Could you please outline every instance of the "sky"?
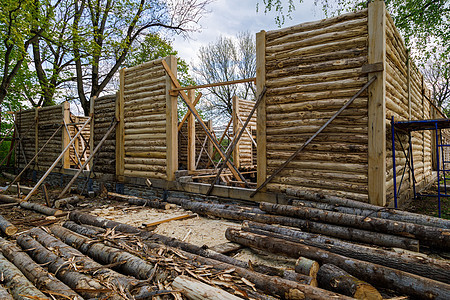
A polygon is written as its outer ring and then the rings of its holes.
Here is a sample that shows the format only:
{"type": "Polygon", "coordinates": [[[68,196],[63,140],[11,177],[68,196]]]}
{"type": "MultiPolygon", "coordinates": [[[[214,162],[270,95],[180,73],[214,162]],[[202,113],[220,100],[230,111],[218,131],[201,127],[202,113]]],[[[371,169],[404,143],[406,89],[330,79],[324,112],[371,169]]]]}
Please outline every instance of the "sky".
{"type": "MultiPolygon", "coordinates": [[[[180,36],[176,36],[173,42],[174,49],[178,51],[178,56],[190,64],[197,62],[197,55],[199,48],[215,41],[221,36],[230,37],[236,36],[239,32],[248,31],[254,34],[262,30],[267,31],[277,29],[278,27],[275,22],[276,13],[271,12],[266,15],[261,7],[258,13],[256,10],[256,5],[258,1],[262,4],[262,0],[217,0],[208,6],[209,13],[200,19],[199,24],[202,28],[200,32],[191,33],[189,39],[185,39],[180,36]]],[[[287,27],[309,21],[323,19],[324,17],[320,7],[314,7],[314,0],[304,0],[301,4],[297,2],[296,9],[292,14],[292,20],[287,19],[283,27],[287,27]]]]}

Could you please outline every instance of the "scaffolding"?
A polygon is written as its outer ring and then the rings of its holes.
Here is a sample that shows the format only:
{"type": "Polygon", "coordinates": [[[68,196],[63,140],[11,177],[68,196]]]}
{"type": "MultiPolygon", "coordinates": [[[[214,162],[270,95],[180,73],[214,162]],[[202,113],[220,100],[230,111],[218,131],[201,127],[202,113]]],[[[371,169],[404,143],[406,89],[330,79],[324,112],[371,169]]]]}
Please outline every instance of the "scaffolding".
{"type": "Polygon", "coordinates": [[[450,171],[446,166],[446,164],[450,164],[449,158],[446,158],[444,148],[450,149],[450,144],[444,143],[443,139],[442,130],[450,128],[450,119],[419,120],[409,121],[395,121],[393,115],[391,121],[392,141],[393,167],[394,201],[395,209],[398,205],[398,195],[403,181],[407,166],[411,172],[413,186],[414,200],[416,200],[418,196],[425,197],[437,197],[438,201],[438,213],[441,218],[441,197],[450,197],[450,194],[447,193],[447,182],[446,173],[450,171]],[[426,194],[418,193],[416,187],[416,182],[414,170],[414,164],[412,146],[412,138],[411,133],[415,131],[424,131],[427,130],[431,130],[435,131],[435,148],[431,150],[436,152],[437,190],[437,194],[426,194]],[[397,176],[395,150],[395,142],[397,136],[406,159],[406,164],[402,171],[402,176],[397,189],[397,176]],[[408,144],[407,151],[403,145],[401,140],[398,135],[398,131],[408,134],[408,144]],[[442,175],[443,189],[441,191],[441,177],[442,175]]]}

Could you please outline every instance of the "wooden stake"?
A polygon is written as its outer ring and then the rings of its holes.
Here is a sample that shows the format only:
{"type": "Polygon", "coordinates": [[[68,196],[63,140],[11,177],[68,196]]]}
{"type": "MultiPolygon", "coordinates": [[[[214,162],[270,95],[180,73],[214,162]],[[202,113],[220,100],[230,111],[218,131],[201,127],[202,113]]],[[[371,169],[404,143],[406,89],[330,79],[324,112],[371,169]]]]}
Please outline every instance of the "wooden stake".
{"type": "Polygon", "coordinates": [[[160,224],[166,223],[171,221],[188,219],[197,217],[197,215],[187,214],[185,215],[183,215],[170,218],[162,220],[149,223],[145,223],[145,226],[148,227],[156,226],[160,224]]]}
{"type": "Polygon", "coordinates": [[[42,186],[42,190],[44,197],[45,200],[48,207],[52,207],[52,205],[51,205],[47,189],[46,184],[43,184],[42,186]]]}

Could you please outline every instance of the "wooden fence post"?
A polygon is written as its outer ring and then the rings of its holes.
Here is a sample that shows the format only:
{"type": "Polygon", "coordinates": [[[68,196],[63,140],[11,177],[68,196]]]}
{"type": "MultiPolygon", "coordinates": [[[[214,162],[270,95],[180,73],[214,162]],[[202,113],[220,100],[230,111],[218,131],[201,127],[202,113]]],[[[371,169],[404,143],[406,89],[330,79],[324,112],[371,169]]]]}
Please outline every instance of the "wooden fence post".
{"type": "MultiPolygon", "coordinates": [[[[177,125],[178,121],[177,114],[177,96],[171,96],[169,92],[171,89],[176,88],[168,74],[166,74],[166,143],[166,168],[167,180],[171,181],[175,180],[175,172],[178,168],[178,136],[177,125]]],[[[165,61],[174,75],[177,74],[177,61],[175,56],[171,55],[166,58],[165,61]]],[[[194,141],[195,144],[195,138],[194,141]]],[[[195,166],[195,160],[194,163],[195,166]]]]}
{"type": "MultiPolygon", "coordinates": [[[[187,149],[187,169],[190,170],[195,170],[196,168],[195,164],[196,164],[195,156],[196,152],[196,138],[195,121],[195,117],[191,114],[189,114],[187,124],[187,136],[188,140],[187,149]]],[[[194,90],[188,90],[188,97],[192,104],[193,103],[194,103],[195,98],[195,94],[194,90]]]]}
{"type": "Polygon", "coordinates": [[[124,160],[125,156],[124,147],[124,85],[126,68],[120,70],[119,74],[120,80],[120,86],[118,98],[116,102],[116,120],[120,121],[116,129],[116,178],[119,182],[124,180],[124,160]]]}
{"type": "MultiPolygon", "coordinates": [[[[266,147],[266,96],[264,95],[262,100],[257,109],[257,185],[258,187],[264,183],[267,178],[267,158],[266,156],[267,152],[266,147]]],[[[266,39],[266,31],[261,31],[256,34],[256,83],[257,95],[261,94],[266,83],[265,57],[266,39]]],[[[265,188],[261,190],[265,192],[265,188]]]]}
{"type": "MultiPolygon", "coordinates": [[[[66,101],[65,101],[62,106],[63,121],[67,124],[71,123],[70,118],[70,103],[66,101]]],[[[62,145],[61,151],[63,151],[69,143],[70,141],[69,135],[67,131],[66,130],[62,130],[62,145]]],[[[65,169],[69,169],[70,167],[70,151],[66,151],[64,154],[62,161],[63,167],[65,169]]]]}
{"type": "Polygon", "coordinates": [[[369,202],[375,205],[384,206],[386,203],[386,102],[385,100],[386,92],[386,11],[384,1],[376,1],[369,3],[368,14],[368,32],[369,36],[368,47],[368,64],[379,63],[383,64],[383,71],[369,73],[369,81],[373,76],[377,76],[377,80],[369,87],[368,120],[368,190],[369,202]]]}

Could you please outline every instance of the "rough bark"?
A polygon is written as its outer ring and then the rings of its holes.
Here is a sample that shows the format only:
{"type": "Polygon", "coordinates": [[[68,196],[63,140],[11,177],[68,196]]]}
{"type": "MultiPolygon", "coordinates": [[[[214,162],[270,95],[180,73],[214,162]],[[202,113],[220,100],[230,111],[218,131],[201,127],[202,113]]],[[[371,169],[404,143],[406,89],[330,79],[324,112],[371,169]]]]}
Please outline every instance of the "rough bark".
{"type": "Polygon", "coordinates": [[[36,298],[44,300],[50,300],[50,298],[46,296],[31,283],[20,271],[15,265],[10,262],[0,253],[0,271],[4,280],[6,286],[16,300],[27,300],[31,298],[36,298]]]}
{"type": "Polygon", "coordinates": [[[14,197],[6,195],[0,194],[0,202],[7,203],[19,203],[20,201],[20,200],[14,197]]]}
{"type": "Polygon", "coordinates": [[[127,233],[137,234],[141,232],[140,230],[132,226],[114,221],[109,220],[99,217],[77,211],[72,211],[69,215],[69,219],[78,223],[86,224],[95,226],[103,228],[114,228],[115,230],[127,233]]]}
{"type": "Polygon", "coordinates": [[[34,261],[16,245],[1,238],[0,239],[0,249],[4,256],[10,261],[32,282],[39,288],[43,288],[50,291],[56,291],[60,294],[67,296],[74,300],[83,300],[83,298],[76,293],[62,282],[51,275],[34,261]]]}
{"type": "Polygon", "coordinates": [[[303,256],[317,261],[322,264],[329,263],[333,264],[341,268],[357,277],[366,279],[370,283],[376,286],[390,288],[404,294],[423,299],[449,299],[450,295],[450,285],[423,277],[387,267],[363,261],[350,258],[329,252],[318,248],[290,242],[285,240],[254,234],[241,232],[232,228],[228,228],[226,232],[226,236],[228,240],[248,246],[278,254],[282,254],[291,257],[303,256]]]}
{"type": "Polygon", "coordinates": [[[350,296],[357,299],[374,300],[379,300],[383,299],[379,292],[371,285],[351,275],[340,268],[334,265],[330,264],[325,264],[320,267],[317,277],[319,283],[322,288],[340,293],[346,295],[350,296]]]}
{"type": "Polygon", "coordinates": [[[48,216],[62,216],[66,214],[64,211],[41,205],[36,203],[27,202],[23,201],[25,202],[20,202],[20,206],[25,209],[32,210],[48,216]]]}
{"type": "Polygon", "coordinates": [[[309,276],[313,278],[316,278],[317,273],[319,270],[319,265],[316,261],[303,257],[299,257],[296,262],[295,267],[295,271],[300,274],[303,274],[309,276]]]}
{"type": "Polygon", "coordinates": [[[54,207],[57,209],[67,206],[67,204],[76,204],[81,201],[81,198],[77,196],[72,196],[74,197],[70,197],[57,200],[54,203],[54,207]]]}
{"type": "Polygon", "coordinates": [[[337,212],[325,211],[321,209],[266,203],[260,203],[260,208],[264,211],[271,213],[317,221],[367,230],[371,230],[391,234],[402,236],[407,235],[436,248],[450,249],[450,230],[428,226],[414,224],[371,217],[367,217],[341,213],[337,212]]]}
{"type": "MultiPolygon", "coordinates": [[[[157,241],[168,246],[181,249],[188,252],[219,261],[244,268],[250,268],[249,263],[218,253],[203,248],[195,245],[154,233],[141,231],[131,226],[129,226],[135,229],[142,238],[157,241]]],[[[287,270],[280,269],[264,265],[252,264],[252,268],[257,272],[264,274],[268,274],[282,277],[282,278],[299,282],[306,284],[315,285],[318,283],[310,277],[287,270]]],[[[109,226],[118,222],[111,223],[107,220],[102,218],[93,216],[85,213],[75,211],[70,213],[69,218],[80,223],[101,227],[110,228],[109,226]]],[[[74,226],[73,229],[77,229],[74,226]]],[[[116,229],[119,228],[117,225],[116,229]]]]}
{"type": "Polygon", "coordinates": [[[183,275],[181,275],[176,277],[174,281],[172,282],[172,286],[174,289],[179,291],[189,299],[194,300],[213,300],[217,299],[230,300],[240,300],[241,298],[235,296],[225,291],[220,289],[183,275]]]}
{"type": "Polygon", "coordinates": [[[17,232],[17,228],[1,215],[0,216],[0,230],[4,233],[9,236],[13,235],[17,232]]]}
{"type": "Polygon", "coordinates": [[[249,220],[269,224],[276,224],[300,228],[306,231],[323,234],[343,239],[389,247],[403,248],[414,251],[419,251],[419,246],[418,241],[408,238],[395,236],[363,230],[344,227],[335,225],[325,224],[308,220],[303,220],[295,218],[265,214],[251,213],[243,211],[224,209],[216,209],[205,203],[181,199],[177,199],[178,203],[181,203],[182,207],[202,215],[221,217],[227,219],[243,221],[249,220]]]}
{"type": "Polygon", "coordinates": [[[67,262],[47,249],[29,235],[27,234],[23,234],[17,237],[17,242],[34,260],[40,264],[45,264],[50,272],[54,274],[59,279],[83,297],[88,299],[93,298],[105,299],[109,298],[116,299],[121,299],[114,296],[107,292],[104,292],[105,287],[88,276],[75,271],[71,271],[67,262]]]}
{"type": "Polygon", "coordinates": [[[0,286],[0,299],[7,300],[14,300],[14,298],[12,296],[4,287],[0,286]]]}
{"type": "Polygon", "coordinates": [[[414,254],[416,252],[398,253],[378,248],[369,247],[351,243],[319,235],[309,233],[287,228],[252,222],[244,222],[242,226],[242,230],[262,235],[265,235],[315,247],[345,256],[390,267],[407,272],[429,278],[447,283],[450,283],[450,279],[448,275],[450,272],[450,263],[446,261],[422,256],[414,254]]]}
{"type": "Polygon", "coordinates": [[[166,210],[172,208],[173,206],[169,203],[156,200],[145,199],[133,196],[123,195],[115,193],[109,192],[108,193],[108,198],[116,200],[126,201],[131,204],[136,205],[140,205],[158,209],[164,209],[166,210]]]}

